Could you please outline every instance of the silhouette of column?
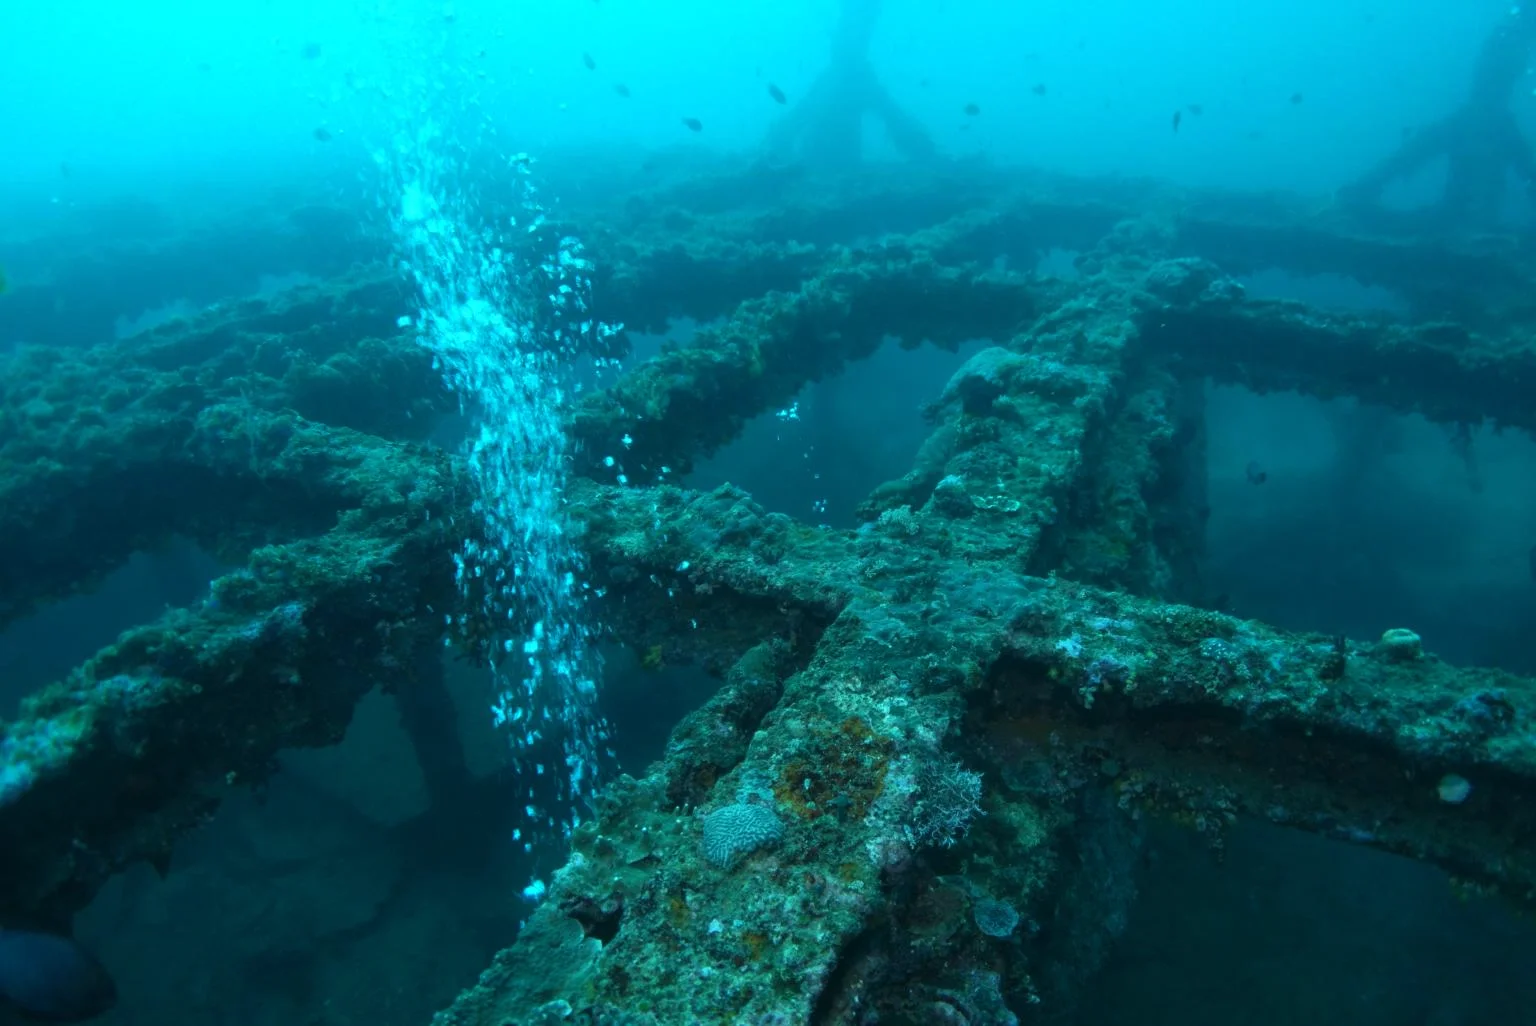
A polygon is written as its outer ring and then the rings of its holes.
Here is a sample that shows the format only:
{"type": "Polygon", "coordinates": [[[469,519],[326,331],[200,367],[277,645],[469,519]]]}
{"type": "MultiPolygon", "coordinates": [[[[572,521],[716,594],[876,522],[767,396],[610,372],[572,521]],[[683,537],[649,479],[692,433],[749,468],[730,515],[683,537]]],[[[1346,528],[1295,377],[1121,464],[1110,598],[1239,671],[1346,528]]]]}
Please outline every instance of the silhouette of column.
{"type": "Polygon", "coordinates": [[[839,169],[857,165],[862,157],[862,123],[867,113],[882,122],[890,141],[903,156],[913,160],[929,159],[936,150],[924,127],[896,103],[876,77],[867,56],[881,9],[882,0],[842,0],[839,19],[834,31],[829,62],[804,97],[769,133],[766,146],[773,156],[796,155],[809,164],[822,168],[839,169]]]}
{"type": "Polygon", "coordinates": [[[1502,204],[1507,173],[1512,172],[1526,189],[1536,198],[1536,158],[1510,107],[1516,82],[1525,73],[1536,38],[1536,16],[1517,7],[1503,19],[1481,48],[1468,97],[1454,112],[1408,139],[1401,147],[1359,179],[1342,190],[1339,197],[1347,204],[1366,210],[1377,203],[1388,185],[1418,172],[1442,157],[1446,162],[1445,188],[1429,215],[1444,227],[1463,228],[1494,224],[1502,204]]]}

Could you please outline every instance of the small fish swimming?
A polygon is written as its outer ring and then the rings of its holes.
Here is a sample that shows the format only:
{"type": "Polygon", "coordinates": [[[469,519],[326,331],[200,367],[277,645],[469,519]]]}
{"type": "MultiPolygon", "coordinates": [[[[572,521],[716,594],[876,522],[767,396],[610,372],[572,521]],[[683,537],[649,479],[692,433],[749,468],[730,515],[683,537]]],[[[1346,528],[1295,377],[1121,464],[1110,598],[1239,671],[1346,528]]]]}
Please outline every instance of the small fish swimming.
{"type": "Polygon", "coordinates": [[[1048,90],[1046,85],[1043,83],[1036,83],[1031,89],[1032,94],[1038,97],[1042,97],[1046,95],[1048,90]]]}
{"type": "Polygon", "coordinates": [[[616,94],[626,99],[631,97],[631,91],[628,86],[623,83],[615,83],[613,88],[616,94]]]}
{"type": "Polygon", "coordinates": [[[980,114],[981,110],[978,104],[973,102],[966,104],[962,111],[968,116],[976,116],[980,114]]]}
{"type": "Polygon", "coordinates": [[[781,105],[787,103],[787,98],[783,91],[771,82],[767,84],[767,92],[773,100],[781,105]]]}
{"type": "Polygon", "coordinates": [[[581,56],[584,66],[590,71],[596,71],[596,63],[592,56],[587,52],[583,52],[581,56]]]}
{"type": "Polygon", "coordinates": [[[114,982],[103,966],[73,940],[58,935],[21,930],[0,929],[0,998],[31,1018],[54,1022],[79,1022],[96,1017],[115,1006],[117,995],[114,982]]]}
{"type": "Polygon", "coordinates": [[[1187,104],[1186,109],[1192,116],[1199,116],[1203,114],[1203,105],[1197,103],[1187,104]]]}
{"type": "Polygon", "coordinates": [[[300,53],[301,59],[309,61],[316,60],[320,58],[322,54],[322,49],[319,43],[312,42],[303,46],[300,53]]]}
{"type": "Polygon", "coordinates": [[[1245,470],[1247,482],[1253,485],[1263,485],[1267,480],[1267,471],[1256,461],[1250,461],[1245,470]]]}
{"type": "Polygon", "coordinates": [[[699,119],[691,117],[686,117],[681,119],[683,125],[693,132],[701,132],[703,128],[703,124],[699,119]]]}
{"type": "Polygon", "coordinates": [[[333,140],[333,135],[329,129],[324,126],[319,126],[313,130],[313,136],[316,141],[324,143],[333,140]]]}
{"type": "Polygon", "coordinates": [[[1303,94],[1300,92],[1295,92],[1290,97],[1289,102],[1294,105],[1297,105],[1303,102],[1303,94]]]}
{"type": "Polygon", "coordinates": [[[1172,128],[1173,132],[1178,133],[1182,119],[1182,111],[1177,110],[1173,113],[1172,120],[1172,128]]]}

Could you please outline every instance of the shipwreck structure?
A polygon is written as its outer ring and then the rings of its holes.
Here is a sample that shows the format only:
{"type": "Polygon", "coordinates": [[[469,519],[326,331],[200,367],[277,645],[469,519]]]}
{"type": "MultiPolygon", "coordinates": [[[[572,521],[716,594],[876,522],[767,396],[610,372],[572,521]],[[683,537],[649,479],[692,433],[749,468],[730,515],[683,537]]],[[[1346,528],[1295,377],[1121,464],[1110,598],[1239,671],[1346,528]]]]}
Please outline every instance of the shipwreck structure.
{"type": "MultiPolygon", "coordinates": [[[[585,445],[567,500],[604,596],[596,612],[627,646],[719,673],[719,693],[677,727],[663,759],[641,778],[612,780],[519,938],[437,1022],[442,1026],[683,1023],[1023,1022],[1065,1001],[1102,954],[1141,815],[1168,815],[1219,838],[1236,816],[1255,817],[1439,864],[1462,885],[1527,905],[1536,900],[1536,684],[1500,671],[1451,668],[1400,637],[1378,642],[1293,634],[1202,608],[1195,572],[1202,542],[1203,379],[1361,400],[1440,421],[1536,429],[1530,261],[1510,246],[1412,243],[1368,236],[1283,198],[1188,192],[1148,182],[1080,180],[979,168],[938,168],[837,184],[778,172],[717,170],[604,209],[565,211],[596,264],[599,315],[644,331],[689,315],[707,326],[579,402],[568,430],[585,445]],[[989,340],[933,399],[930,435],[910,472],[873,490],[851,532],[768,514],[737,488],[694,493],[647,481],[634,467],[686,469],[812,382],[860,360],[893,335],[909,346],[989,340]],[[1405,298],[1402,316],[1345,314],[1246,296],[1236,277],[1268,268],[1347,275],[1405,298]],[[1035,274],[1039,255],[1055,248],[1078,253],[1070,281],[1035,274]],[[598,457],[626,435],[632,482],[622,485],[598,457]],[[1463,802],[1436,794],[1447,774],[1474,784],[1463,802]]],[[[268,299],[229,303],[115,345],[20,350],[0,372],[0,623],[90,586],[147,544],[184,535],[241,569],[214,582],[209,599],[128,632],[0,725],[0,911],[37,920],[65,918],[130,862],[156,861],[232,787],[261,779],[280,749],[334,743],[367,690],[410,677],[456,599],[450,554],[473,520],[465,469],[424,436],[449,399],[399,316],[410,298],[388,271],[351,270],[268,299]]]]}

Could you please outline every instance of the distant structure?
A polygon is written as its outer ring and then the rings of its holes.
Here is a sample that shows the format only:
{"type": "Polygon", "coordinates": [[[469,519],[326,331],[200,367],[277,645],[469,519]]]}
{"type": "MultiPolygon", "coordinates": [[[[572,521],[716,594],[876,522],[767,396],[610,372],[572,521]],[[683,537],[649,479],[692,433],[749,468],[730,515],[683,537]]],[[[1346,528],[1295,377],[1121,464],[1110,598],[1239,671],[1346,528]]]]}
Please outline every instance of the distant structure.
{"type": "Polygon", "coordinates": [[[800,102],[770,132],[765,143],[770,156],[796,156],[807,163],[824,168],[842,168],[857,165],[862,157],[862,120],[867,113],[881,120],[889,139],[900,153],[911,160],[927,160],[935,154],[935,146],[923,126],[896,103],[876,77],[867,55],[881,9],[882,0],[841,0],[839,20],[833,38],[829,63],[800,102]]]}
{"type": "Polygon", "coordinates": [[[1428,224],[1440,229],[1484,228],[1496,225],[1504,197],[1507,173],[1511,171],[1536,199],[1536,155],[1521,131],[1510,104],[1517,80],[1525,73],[1536,36],[1536,16],[1517,6],[1507,15],[1482,47],[1467,100],[1447,117],[1410,137],[1399,149],[1357,181],[1340,191],[1341,202],[1357,211],[1368,211],[1377,205],[1387,185],[1415,173],[1442,156],[1448,162],[1444,192],[1428,213],[1428,224]]]}

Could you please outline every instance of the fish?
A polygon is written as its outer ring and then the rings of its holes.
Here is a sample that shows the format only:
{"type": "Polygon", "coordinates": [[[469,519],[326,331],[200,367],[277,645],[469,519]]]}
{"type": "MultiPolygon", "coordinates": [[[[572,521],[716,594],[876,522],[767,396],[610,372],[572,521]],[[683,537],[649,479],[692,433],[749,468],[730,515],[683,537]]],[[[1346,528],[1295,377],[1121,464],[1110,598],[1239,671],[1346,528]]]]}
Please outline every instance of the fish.
{"type": "Polygon", "coordinates": [[[783,91],[771,82],[767,84],[767,92],[773,100],[781,105],[787,103],[787,98],[783,91]]]}
{"type": "Polygon", "coordinates": [[[1437,784],[1437,794],[1441,801],[1451,804],[1461,804],[1465,802],[1472,792],[1473,788],[1470,782],[1460,775],[1452,773],[1446,773],[1437,784]]]}
{"type": "Polygon", "coordinates": [[[630,88],[625,83],[615,83],[613,88],[616,94],[624,98],[630,98],[631,94],[630,88]]]}
{"type": "Polygon", "coordinates": [[[596,63],[592,56],[588,53],[584,52],[582,54],[582,61],[584,65],[589,71],[596,70],[596,63]]]}
{"type": "Polygon", "coordinates": [[[1263,485],[1267,480],[1267,471],[1256,461],[1250,461],[1245,469],[1246,478],[1248,482],[1253,485],[1263,485]]]}
{"type": "Polygon", "coordinates": [[[978,104],[973,102],[967,104],[963,109],[964,113],[969,116],[976,116],[980,114],[981,110],[978,104]]]}
{"type": "Polygon", "coordinates": [[[313,136],[315,140],[324,143],[332,140],[333,136],[329,129],[323,126],[319,126],[313,130],[313,136]]]}
{"type": "Polygon", "coordinates": [[[703,128],[703,124],[699,119],[691,117],[686,117],[681,119],[683,125],[693,132],[701,132],[703,128]]]}
{"type": "Polygon", "coordinates": [[[1172,120],[1172,129],[1176,134],[1180,127],[1182,119],[1182,111],[1177,110],[1173,113],[1172,120]]]}
{"type": "Polygon", "coordinates": [[[301,59],[306,60],[316,60],[320,58],[322,54],[322,49],[319,43],[312,42],[303,46],[300,53],[301,59]]]}
{"type": "Polygon", "coordinates": [[[1042,97],[1046,95],[1048,90],[1046,85],[1043,83],[1037,83],[1031,88],[1031,92],[1038,97],[1042,97]]]}
{"type": "Polygon", "coordinates": [[[1289,101],[1291,104],[1296,105],[1303,102],[1303,94],[1300,92],[1295,92],[1290,96],[1289,101]]]}
{"type": "Polygon", "coordinates": [[[1187,104],[1186,109],[1192,116],[1199,116],[1203,114],[1203,106],[1197,103],[1187,104]]]}
{"type": "Polygon", "coordinates": [[[117,994],[114,981],[101,963],[73,940],[59,935],[23,930],[0,929],[0,998],[29,1017],[52,1022],[79,1022],[101,1015],[116,1004],[117,994]]]}

